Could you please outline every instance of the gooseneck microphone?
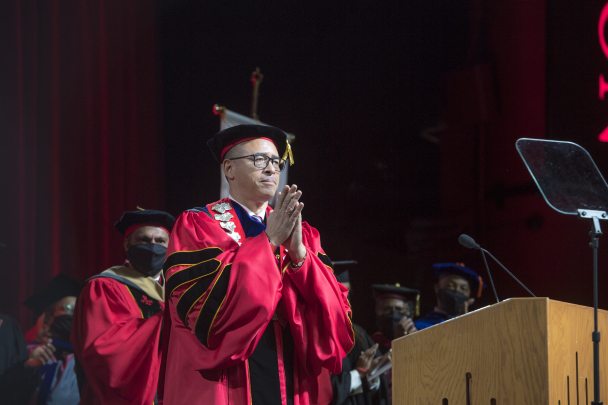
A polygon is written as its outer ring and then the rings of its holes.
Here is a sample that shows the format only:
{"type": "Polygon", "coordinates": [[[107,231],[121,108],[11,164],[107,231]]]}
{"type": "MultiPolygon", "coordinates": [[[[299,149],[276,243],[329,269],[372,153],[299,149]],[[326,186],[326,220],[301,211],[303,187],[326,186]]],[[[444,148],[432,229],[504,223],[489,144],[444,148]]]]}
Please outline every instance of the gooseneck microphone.
{"type": "Polygon", "coordinates": [[[488,251],[484,249],[478,244],[469,236],[463,233],[459,238],[459,243],[468,248],[474,248],[480,250],[487,270],[490,277],[490,281],[492,285],[497,301],[498,301],[498,297],[490,274],[489,267],[486,260],[484,252],[488,254],[497,263],[515,280],[532,296],[537,297],[501,263],[488,251]]]}
{"type": "Polygon", "coordinates": [[[480,249],[480,245],[475,242],[471,237],[465,234],[461,234],[458,240],[460,244],[468,248],[471,248],[480,249]]]}

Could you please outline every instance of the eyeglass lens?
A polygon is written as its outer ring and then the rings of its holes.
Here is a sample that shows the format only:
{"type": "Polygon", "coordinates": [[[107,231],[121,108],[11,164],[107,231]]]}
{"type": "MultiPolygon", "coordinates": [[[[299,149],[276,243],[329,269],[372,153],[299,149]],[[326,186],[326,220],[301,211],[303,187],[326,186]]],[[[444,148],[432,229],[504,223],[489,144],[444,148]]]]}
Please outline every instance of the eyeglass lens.
{"type": "Polygon", "coordinates": [[[254,163],[255,167],[259,168],[264,169],[268,166],[270,160],[272,160],[272,164],[275,170],[279,171],[283,171],[285,167],[285,162],[279,159],[270,158],[264,155],[258,155],[254,156],[254,163]]]}

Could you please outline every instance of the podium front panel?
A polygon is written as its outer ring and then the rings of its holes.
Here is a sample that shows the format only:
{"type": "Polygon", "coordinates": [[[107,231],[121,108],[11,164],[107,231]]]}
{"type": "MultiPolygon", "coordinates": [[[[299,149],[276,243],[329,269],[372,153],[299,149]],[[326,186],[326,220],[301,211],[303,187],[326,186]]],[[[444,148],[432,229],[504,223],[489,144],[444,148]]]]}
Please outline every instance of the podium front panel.
{"type": "MultiPolygon", "coordinates": [[[[593,313],[593,308],[551,300],[548,313],[549,342],[548,346],[549,356],[550,404],[574,404],[587,405],[593,401],[593,344],[591,338],[591,334],[594,328],[593,313]]],[[[598,329],[601,333],[600,352],[600,394],[604,404],[608,403],[608,377],[607,373],[608,353],[606,340],[608,336],[606,328],[608,324],[608,311],[599,310],[598,315],[598,329]]]]}
{"type": "Polygon", "coordinates": [[[547,298],[534,299],[509,300],[439,324],[394,341],[393,346],[393,405],[440,405],[499,404],[536,405],[549,403],[548,376],[547,322],[547,298]]]}
{"type": "MultiPolygon", "coordinates": [[[[593,309],[543,298],[520,298],[507,300],[393,341],[393,405],[420,404],[445,405],[535,405],[546,404],[559,405],[590,404],[593,397],[593,369],[591,333],[593,329],[593,309]]],[[[608,324],[608,311],[599,311],[599,331],[603,336],[600,346],[600,375],[604,402],[608,390],[606,328],[608,324]]]]}

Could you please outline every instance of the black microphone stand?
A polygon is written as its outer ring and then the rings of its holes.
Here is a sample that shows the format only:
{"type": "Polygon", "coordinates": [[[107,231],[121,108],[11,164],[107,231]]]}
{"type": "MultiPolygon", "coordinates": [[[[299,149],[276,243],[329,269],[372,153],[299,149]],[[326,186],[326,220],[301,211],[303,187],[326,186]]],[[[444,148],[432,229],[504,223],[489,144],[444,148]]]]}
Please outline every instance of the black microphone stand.
{"type": "Polygon", "coordinates": [[[594,331],[592,332],[593,352],[594,395],[594,400],[591,405],[602,405],[600,398],[599,355],[600,332],[598,330],[598,256],[599,238],[602,234],[599,219],[608,219],[607,213],[603,211],[583,210],[578,208],[578,214],[579,218],[592,219],[590,232],[591,240],[590,246],[593,250],[593,285],[594,293],[594,331]]]}

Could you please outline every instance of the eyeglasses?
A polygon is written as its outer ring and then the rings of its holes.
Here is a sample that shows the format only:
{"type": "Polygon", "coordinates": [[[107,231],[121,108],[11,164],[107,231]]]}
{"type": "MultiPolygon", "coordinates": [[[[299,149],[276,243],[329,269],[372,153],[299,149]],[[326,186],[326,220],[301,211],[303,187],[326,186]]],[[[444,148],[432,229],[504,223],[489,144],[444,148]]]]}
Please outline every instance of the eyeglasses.
{"type": "Polygon", "coordinates": [[[263,154],[254,154],[250,155],[228,159],[229,160],[236,160],[246,158],[253,158],[253,162],[255,167],[261,169],[266,169],[271,161],[273,166],[275,170],[280,172],[284,170],[286,166],[286,160],[278,158],[271,158],[263,154]]]}
{"type": "Polygon", "coordinates": [[[65,314],[68,315],[73,315],[74,313],[74,305],[70,304],[64,304],[59,306],[59,305],[48,310],[44,313],[44,317],[43,319],[44,323],[49,324],[51,323],[55,316],[55,313],[61,308],[63,308],[65,314]]]}

